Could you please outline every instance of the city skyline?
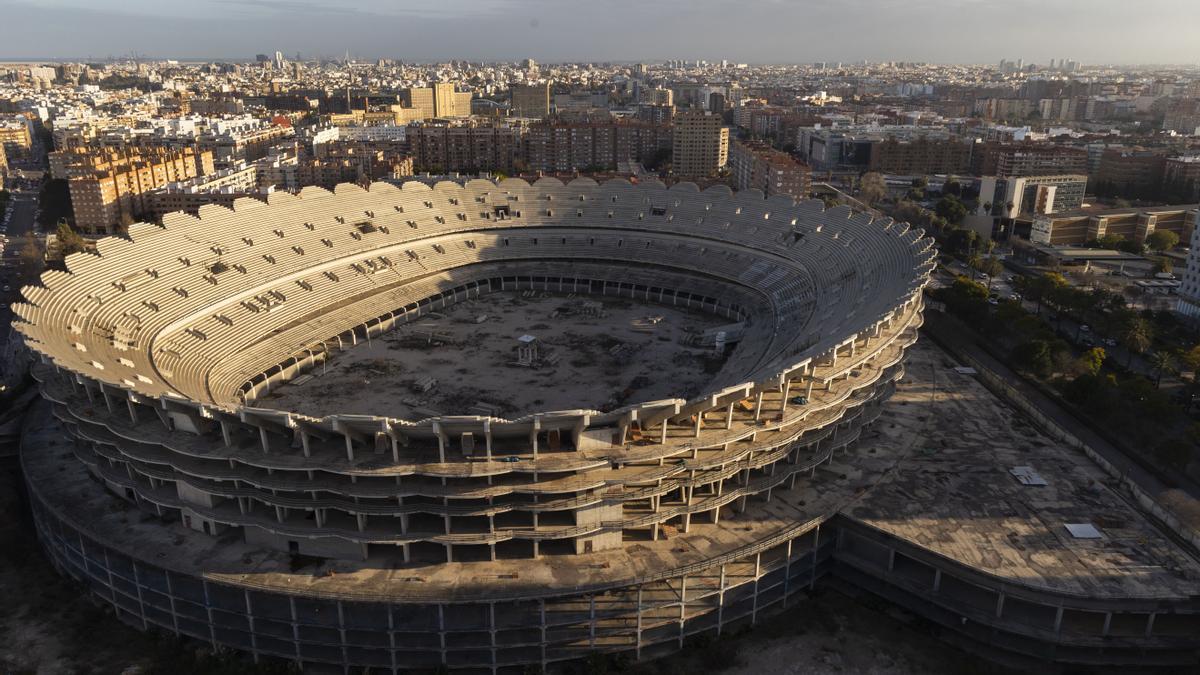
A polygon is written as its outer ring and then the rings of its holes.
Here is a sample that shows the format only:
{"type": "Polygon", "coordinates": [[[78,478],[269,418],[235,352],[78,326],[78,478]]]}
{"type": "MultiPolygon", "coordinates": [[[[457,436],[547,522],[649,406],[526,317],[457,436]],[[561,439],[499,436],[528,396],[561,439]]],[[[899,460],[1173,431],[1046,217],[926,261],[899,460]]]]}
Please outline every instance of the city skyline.
{"type": "Polygon", "coordinates": [[[1009,3],[1001,7],[971,1],[969,26],[958,17],[964,5],[935,0],[904,4],[887,0],[860,0],[828,6],[811,2],[788,3],[772,0],[633,3],[526,0],[449,0],[434,7],[395,8],[376,0],[365,0],[349,7],[319,5],[299,0],[226,0],[104,3],[82,6],[74,0],[38,2],[0,0],[0,7],[15,24],[29,28],[8,38],[0,60],[74,60],[138,54],[148,58],[245,60],[262,51],[300,52],[307,58],[340,56],[348,51],[360,59],[509,61],[527,58],[557,62],[722,59],[752,63],[800,63],[812,61],[915,61],[937,63],[991,63],[1003,58],[1040,62],[1067,57],[1087,64],[1196,64],[1200,59],[1193,45],[1200,39],[1200,5],[1179,0],[1153,0],[1135,6],[1113,0],[1009,3]],[[70,48],[47,48],[57,42],[70,48]]]}

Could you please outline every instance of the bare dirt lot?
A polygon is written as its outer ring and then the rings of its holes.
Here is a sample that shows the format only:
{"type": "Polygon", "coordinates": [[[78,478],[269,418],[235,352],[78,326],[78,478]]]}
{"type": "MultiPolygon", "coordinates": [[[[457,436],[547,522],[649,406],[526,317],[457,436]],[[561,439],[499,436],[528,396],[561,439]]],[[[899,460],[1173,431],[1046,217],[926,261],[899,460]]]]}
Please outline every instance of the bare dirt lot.
{"type": "Polygon", "coordinates": [[[513,417],[539,411],[610,408],[643,401],[696,395],[724,363],[712,346],[700,346],[702,332],[727,323],[723,319],[698,312],[628,301],[526,291],[495,293],[435,313],[336,355],[329,363],[259,399],[257,404],[319,416],[331,414],[368,414],[415,419],[441,414],[513,417]]]}

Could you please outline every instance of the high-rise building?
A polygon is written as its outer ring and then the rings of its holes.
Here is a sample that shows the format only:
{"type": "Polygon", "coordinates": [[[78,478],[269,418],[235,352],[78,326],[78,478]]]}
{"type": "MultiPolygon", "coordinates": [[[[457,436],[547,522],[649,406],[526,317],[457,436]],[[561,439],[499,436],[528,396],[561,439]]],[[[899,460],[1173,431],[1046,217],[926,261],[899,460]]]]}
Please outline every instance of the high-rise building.
{"type": "Polygon", "coordinates": [[[546,83],[527,85],[514,85],[511,90],[511,106],[510,111],[512,115],[517,117],[544,118],[549,115],[550,107],[550,84],[546,83]]]}
{"type": "MultiPolygon", "coordinates": [[[[399,94],[403,105],[399,110],[396,121],[400,123],[438,118],[466,117],[470,115],[470,104],[472,96],[471,92],[456,92],[454,83],[435,83],[431,87],[403,89],[399,94]]],[[[392,111],[397,112],[395,106],[392,111]]]]}
{"type": "Polygon", "coordinates": [[[647,161],[671,145],[670,127],[639,122],[610,120],[601,122],[544,122],[529,126],[524,145],[528,170],[549,173],[565,173],[588,170],[612,170],[624,161],[647,161]]]}
{"type": "Polygon", "coordinates": [[[1195,202],[1200,201],[1200,156],[1185,156],[1166,159],[1164,170],[1163,190],[1166,197],[1172,201],[1195,202]]]}
{"type": "Polygon", "coordinates": [[[735,186],[737,190],[757,189],[763,192],[765,196],[787,195],[799,200],[807,198],[811,185],[811,169],[788,154],[774,149],[763,143],[734,141],[730,143],[729,156],[730,172],[734,179],[735,186]]]}
{"type": "Polygon", "coordinates": [[[131,147],[119,150],[108,149],[96,152],[66,153],[61,162],[69,181],[69,189],[77,227],[91,233],[110,233],[117,230],[122,221],[134,220],[151,211],[146,197],[152,190],[175,182],[184,181],[213,172],[213,153],[208,150],[198,152],[192,148],[131,147]]]}
{"type": "Polygon", "coordinates": [[[0,119],[0,145],[4,146],[8,157],[20,157],[25,156],[30,152],[32,145],[32,137],[30,133],[28,120],[21,116],[0,119]]]}
{"type": "Polygon", "coordinates": [[[520,128],[499,124],[483,123],[473,120],[449,121],[413,123],[407,126],[406,132],[409,150],[412,156],[415,170],[419,172],[440,173],[459,172],[468,173],[501,171],[512,172],[520,147],[520,128]]]}
{"type": "Polygon", "coordinates": [[[1045,176],[1071,174],[1087,174],[1088,153],[1085,149],[1054,145],[1042,145],[1030,143],[1003,144],[999,143],[983,143],[972,155],[972,170],[976,175],[1005,177],[1028,176],[1045,176]]]}
{"type": "Polygon", "coordinates": [[[970,170],[972,148],[971,143],[952,138],[937,139],[920,136],[909,140],[902,140],[892,136],[870,144],[869,170],[881,173],[914,176],[924,176],[940,174],[963,174],[970,170]]]}
{"type": "Polygon", "coordinates": [[[1076,210],[1082,207],[1088,179],[1086,175],[984,177],[980,182],[980,205],[990,206],[990,213],[1001,218],[1014,219],[1024,215],[1047,214],[1076,210]]]}
{"type": "Polygon", "coordinates": [[[706,177],[715,175],[727,164],[728,155],[729,129],[722,124],[722,118],[705,111],[690,110],[674,115],[673,169],[675,174],[682,177],[706,177]]]}
{"type": "Polygon", "coordinates": [[[1177,307],[1179,313],[1196,320],[1200,320],[1200,211],[1197,211],[1185,269],[1181,278],[1181,285],[1179,289],[1179,301],[1177,307]]]}

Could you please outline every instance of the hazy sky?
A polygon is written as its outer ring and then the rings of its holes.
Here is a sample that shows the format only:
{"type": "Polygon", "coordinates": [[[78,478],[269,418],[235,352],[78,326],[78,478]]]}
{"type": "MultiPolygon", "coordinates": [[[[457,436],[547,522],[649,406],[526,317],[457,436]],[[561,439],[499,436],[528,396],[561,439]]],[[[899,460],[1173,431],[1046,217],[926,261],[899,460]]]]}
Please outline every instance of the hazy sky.
{"type": "Polygon", "coordinates": [[[993,62],[1005,57],[1040,62],[1066,57],[1089,63],[1200,63],[1200,0],[424,0],[420,2],[365,0],[0,0],[0,58],[78,58],[137,53],[151,57],[248,59],[257,53],[301,53],[304,57],[341,55],[348,49],[357,57],[418,61],[450,59],[572,61],[694,59],[779,63],[870,59],[948,62],[993,62]]]}

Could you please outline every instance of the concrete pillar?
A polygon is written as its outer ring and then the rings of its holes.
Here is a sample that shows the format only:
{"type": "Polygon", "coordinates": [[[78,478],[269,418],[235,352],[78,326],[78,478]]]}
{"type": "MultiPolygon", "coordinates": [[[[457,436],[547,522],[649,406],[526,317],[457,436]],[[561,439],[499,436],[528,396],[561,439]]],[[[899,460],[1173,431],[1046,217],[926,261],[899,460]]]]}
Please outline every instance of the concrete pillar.
{"type": "Polygon", "coordinates": [[[680,602],[678,624],[678,643],[682,649],[685,634],[686,606],[686,573],[681,577],[680,602]]]}
{"type": "Polygon", "coordinates": [[[258,427],[260,434],[260,440],[264,454],[270,454],[269,440],[268,435],[264,427],[258,427]]]}
{"type": "Polygon", "coordinates": [[[727,405],[726,416],[725,429],[731,429],[732,425],[734,406],[733,401],[727,405]]]}
{"type": "Polygon", "coordinates": [[[999,592],[997,602],[995,610],[995,617],[1000,618],[1002,614],[1003,607],[1005,596],[1003,592],[999,592]]]}
{"type": "Polygon", "coordinates": [[[755,421],[760,421],[764,393],[763,391],[759,391],[756,396],[756,399],[754,417],[755,421]]]}
{"type": "Polygon", "coordinates": [[[640,660],[641,656],[642,638],[642,604],[643,588],[639,585],[637,589],[636,627],[635,644],[635,658],[640,660]]]}

